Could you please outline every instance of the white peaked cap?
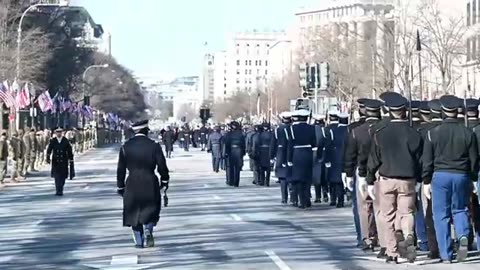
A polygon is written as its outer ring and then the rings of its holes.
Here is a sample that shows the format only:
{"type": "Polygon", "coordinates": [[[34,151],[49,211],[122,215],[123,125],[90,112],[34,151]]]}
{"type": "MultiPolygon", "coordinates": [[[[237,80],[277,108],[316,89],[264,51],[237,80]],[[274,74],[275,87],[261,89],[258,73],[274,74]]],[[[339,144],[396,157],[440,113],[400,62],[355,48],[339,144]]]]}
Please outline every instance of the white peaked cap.
{"type": "Polygon", "coordinates": [[[340,118],[348,118],[349,116],[349,114],[347,113],[339,113],[336,115],[340,118]]]}
{"type": "Polygon", "coordinates": [[[292,115],[292,113],[288,111],[284,111],[286,112],[282,112],[280,115],[280,117],[285,118],[290,118],[292,115]]]}
{"type": "Polygon", "coordinates": [[[293,116],[305,117],[310,115],[310,111],[303,109],[298,109],[300,110],[296,110],[292,115],[293,116]]]}

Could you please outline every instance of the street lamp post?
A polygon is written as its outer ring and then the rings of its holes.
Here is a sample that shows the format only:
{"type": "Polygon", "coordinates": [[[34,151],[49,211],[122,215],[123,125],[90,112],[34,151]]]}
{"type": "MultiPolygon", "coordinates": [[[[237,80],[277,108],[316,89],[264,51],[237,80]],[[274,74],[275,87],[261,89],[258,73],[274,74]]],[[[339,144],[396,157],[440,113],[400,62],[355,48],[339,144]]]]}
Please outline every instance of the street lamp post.
{"type": "Polygon", "coordinates": [[[23,20],[26,15],[26,14],[35,8],[43,6],[58,6],[60,5],[52,4],[36,4],[28,7],[23,13],[20,19],[17,31],[17,45],[16,66],[16,76],[17,80],[20,80],[20,68],[21,56],[20,58],[21,50],[22,29],[23,20]]]}
{"type": "MultiPolygon", "coordinates": [[[[82,84],[83,96],[84,102],[87,95],[86,94],[86,76],[88,71],[94,68],[108,68],[109,66],[109,64],[104,64],[100,65],[92,65],[88,67],[87,67],[82,76],[82,84]]],[[[82,116],[82,127],[86,126],[85,125],[85,118],[86,117],[82,116]]]]}

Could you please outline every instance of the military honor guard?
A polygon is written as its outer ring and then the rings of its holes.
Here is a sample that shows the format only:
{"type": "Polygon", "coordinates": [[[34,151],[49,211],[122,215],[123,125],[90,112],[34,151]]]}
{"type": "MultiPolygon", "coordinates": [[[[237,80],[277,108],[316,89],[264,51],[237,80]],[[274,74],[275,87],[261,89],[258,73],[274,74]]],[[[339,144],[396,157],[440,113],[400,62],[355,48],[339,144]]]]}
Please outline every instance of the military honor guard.
{"type": "Polygon", "coordinates": [[[476,181],[478,177],[478,145],[474,132],[465,126],[463,122],[458,120],[458,110],[461,106],[461,100],[454,96],[448,95],[440,97],[441,108],[445,118],[441,124],[429,130],[424,143],[423,156],[423,191],[426,197],[432,200],[433,219],[437,238],[440,256],[443,262],[449,263],[454,260],[450,223],[452,218],[459,246],[458,247],[456,259],[462,261],[467,257],[468,245],[468,238],[470,231],[468,207],[472,189],[472,180],[476,181]]]}
{"type": "Polygon", "coordinates": [[[274,133],[274,137],[272,142],[273,146],[272,151],[274,153],[275,163],[275,174],[278,179],[280,183],[281,199],[281,203],[285,205],[288,203],[288,198],[289,192],[287,179],[289,175],[289,171],[287,165],[287,149],[288,143],[290,136],[289,136],[291,120],[291,112],[284,112],[280,115],[282,123],[275,129],[274,133]]]}
{"type": "Polygon", "coordinates": [[[74,175],[73,168],[74,157],[72,147],[67,139],[63,135],[63,129],[59,127],[55,129],[55,137],[50,140],[47,149],[46,160],[49,165],[51,162],[51,177],[54,178],[55,182],[56,191],[55,196],[63,196],[63,193],[65,182],[68,177],[73,178],[74,175]]]}
{"type": "Polygon", "coordinates": [[[259,127],[259,133],[254,137],[253,144],[253,148],[254,156],[256,159],[257,166],[256,166],[258,178],[257,184],[261,186],[270,186],[270,177],[273,158],[272,144],[273,142],[273,135],[270,131],[270,127],[268,123],[265,123],[259,127]]]}
{"type": "Polygon", "coordinates": [[[416,191],[420,186],[417,176],[421,167],[420,159],[422,152],[422,140],[420,134],[409,125],[406,113],[407,100],[401,96],[393,96],[385,99],[385,104],[389,109],[392,119],[385,125],[375,132],[371,150],[367,165],[367,176],[366,180],[368,185],[367,193],[374,201],[378,196],[381,201],[380,209],[383,219],[386,242],[387,263],[398,263],[398,256],[406,257],[409,261],[414,261],[416,257],[416,251],[414,233],[415,222],[414,217],[416,210],[415,204],[416,200],[416,191]],[[401,231],[404,239],[397,243],[396,231],[401,231]],[[376,192],[374,185],[377,180],[379,185],[376,192]],[[396,226],[396,218],[400,227],[396,226]]]}
{"type": "Polygon", "coordinates": [[[216,126],[213,132],[209,135],[207,145],[207,152],[212,154],[212,168],[215,173],[219,173],[220,168],[221,154],[221,142],[222,138],[220,126],[216,126]]]}
{"type": "Polygon", "coordinates": [[[135,135],[120,148],[117,169],[117,191],[123,198],[123,225],[132,228],[136,248],[150,247],[154,246],[153,230],[159,220],[161,205],[161,196],[160,192],[162,188],[168,188],[169,182],[169,172],[163,152],[160,144],[148,138],[149,129],[148,124],[148,119],[131,125],[135,135]],[[156,175],[155,171],[160,175],[160,182],[156,175]]]}
{"type": "Polygon", "coordinates": [[[311,186],[313,159],[312,151],[316,143],[315,128],[307,123],[310,113],[308,110],[296,110],[292,115],[293,124],[290,127],[290,137],[288,142],[287,157],[287,164],[292,173],[289,179],[292,185],[292,194],[294,205],[298,205],[299,208],[303,209],[311,207],[311,202],[309,196],[309,190],[311,186]]]}
{"type": "Polygon", "coordinates": [[[228,174],[228,178],[227,185],[235,187],[239,187],[240,177],[240,173],[242,169],[243,163],[243,158],[245,155],[245,137],[243,134],[240,123],[233,121],[230,125],[232,130],[226,134],[225,139],[225,153],[228,165],[228,169],[227,174],[228,174]]]}

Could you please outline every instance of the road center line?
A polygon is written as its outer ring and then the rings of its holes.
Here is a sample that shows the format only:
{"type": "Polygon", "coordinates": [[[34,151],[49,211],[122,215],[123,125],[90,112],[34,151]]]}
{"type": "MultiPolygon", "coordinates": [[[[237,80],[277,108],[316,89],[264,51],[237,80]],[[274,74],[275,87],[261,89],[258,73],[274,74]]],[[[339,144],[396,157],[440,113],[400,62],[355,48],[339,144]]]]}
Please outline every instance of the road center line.
{"type": "Polygon", "coordinates": [[[217,195],[215,195],[212,197],[216,200],[220,200],[222,198],[217,195]]]}
{"type": "Polygon", "coordinates": [[[136,255],[124,255],[120,256],[112,256],[111,263],[110,263],[113,267],[113,265],[117,266],[128,265],[134,265],[138,264],[138,256],[136,255]]]}
{"type": "Polygon", "coordinates": [[[270,251],[265,251],[265,253],[275,264],[280,270],[291,270],[291,268],[279,257],[274,253],[276,252],[270,251]]]}
{"type": "Polygon", "coordinates": [[[242,218],[236,214],[230,214],[231,217],[236,221],[242,221],[242,218]]]}

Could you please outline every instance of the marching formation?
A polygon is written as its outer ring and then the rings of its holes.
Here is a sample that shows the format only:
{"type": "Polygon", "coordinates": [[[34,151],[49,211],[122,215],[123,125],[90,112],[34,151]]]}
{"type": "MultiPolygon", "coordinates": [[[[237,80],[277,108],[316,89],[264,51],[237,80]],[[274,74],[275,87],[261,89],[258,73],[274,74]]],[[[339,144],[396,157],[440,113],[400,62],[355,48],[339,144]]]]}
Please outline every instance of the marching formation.
{"type": "Polygon", "coordinates": [[[349,123],[349,115],[335,111],[328,113],[328,119],[301,108],[293,112],[285,112],[280,115],[281,123],[273,127],[266,123],[249,127],[234,121],[225,126],[217,125],[208,137],[207,151],[211,153],[213,171],[226,170],[226,184],[237,188],[240,184],[240,174],[244,166],[244,156],[248,155],[250,168],[254,173],[253,184],[270,187],[270,173],[274,172],[280,184],[281,203],[304,209],[310,208],[313,203],[325,203],[340,208],[345,207],[345,200],[351,201],[357,238],[357,247],[367,252],[379,249],[378,258],[384,258],[387,263],[398,263],[398,258],[404,258],[411,262],[415,261],[418,251],[428,252],[428,258],[448,263],[465,260],[469,250],[480,250],[480,207],[477,195],[478,191],[480,140],[479,101],[474,99],[463,100],[449,95],[430,101],[409,101],[397,92],[387,92],[380,95],[380,100],[361,99],[357,101],[359,118],[349,123]]]}

